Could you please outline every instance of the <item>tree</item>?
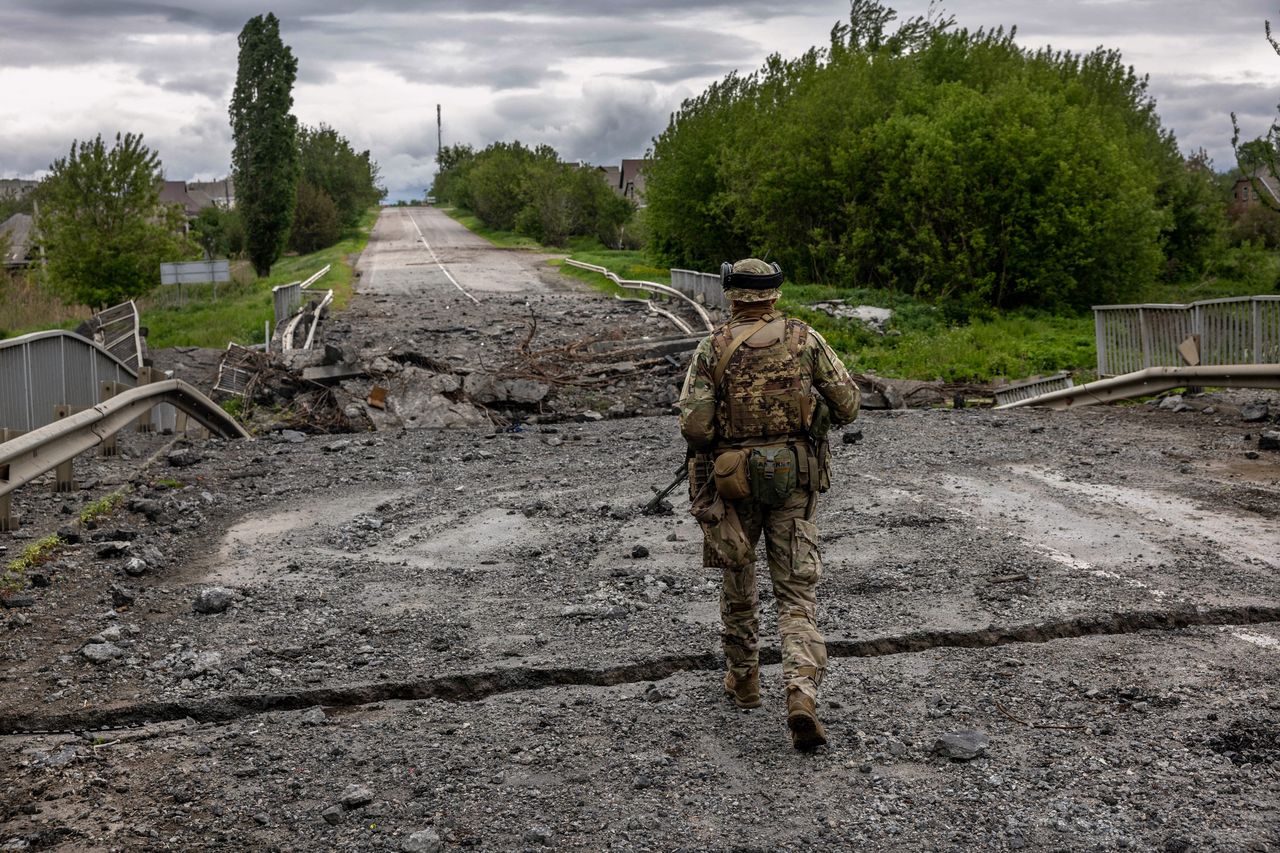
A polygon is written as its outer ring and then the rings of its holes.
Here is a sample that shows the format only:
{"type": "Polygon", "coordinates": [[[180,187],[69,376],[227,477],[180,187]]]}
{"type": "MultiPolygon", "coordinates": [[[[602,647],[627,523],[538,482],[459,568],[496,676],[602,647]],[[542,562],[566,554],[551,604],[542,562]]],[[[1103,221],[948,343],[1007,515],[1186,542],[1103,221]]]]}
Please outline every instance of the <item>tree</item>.
{"type": "Polygon", "coordinates": [[[386,190],[377,185],[380,177],[378,166],[372,159],[369,151],[355,152],[348,140],[331,127],[323,123],[316,127],[301,126],[298,138],[301,180],[324,192],[335,205],[342,228],[352,228],[357,224],[361,213],[379,202],[386,195],[386,190]]]}
{"type": "Polygon", "coordinates": [[[297,119],[292,115],[292,88],[297,74],[297,61],[290,48],[280,40],[278,19],[270,13],[249,19],[240,34],[237,76],[229,110],[234,143],[232,162],[237,192],[237,205],[246,231],[248,256],[258,275],[267,275],[285,247],[293,217],[298,177],[297,119]]]}
{"type": "Polygon", "coordinates": [[[109,150],[100,135],[88,142],[73,142],[68,156],[55,161],[40,188],[39,211],[36,228],[48,259],[43,271],[49,286],[69,303],[78,303],[97,309],[144,295],[160,283],[159,263],[188,257],[192,248],[183,235],[184,219],[180,208],[160,205],[159,194],[163,179],[158,155],[143,144],[141,135],[118,135],[109,150]]]}
{"type": "Polygon", "coordinates": [[[338,208],[326,192],[304,179],[298,184],[294,223],[290,235],[290,248],[302,254],[310,253],[334,244],[341,238],[341,226],[338,208]]]}

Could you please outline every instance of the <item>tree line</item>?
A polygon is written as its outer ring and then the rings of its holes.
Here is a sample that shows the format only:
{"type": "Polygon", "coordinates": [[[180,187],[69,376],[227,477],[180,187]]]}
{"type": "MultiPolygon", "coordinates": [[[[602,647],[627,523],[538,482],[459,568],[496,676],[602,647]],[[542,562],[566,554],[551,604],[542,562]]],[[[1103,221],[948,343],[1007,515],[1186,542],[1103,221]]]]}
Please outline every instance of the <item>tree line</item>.
{"type": "Polygon", "coordinates": [[[606,246],[618,248],[635,241],[634,203],[611,190],[595,166],[563,162],[553,148],[544,144],[529,149],[518,141],[509,143],[499,141],[479,151],[466,144],[443,147],[437,155],[438,171],[431,189],[436,199],[470,212],[489,228],[512,231],[549,245],[562,246],[573,236],[595,237],[606,246]]]}
{"type": "Polygon", "coordinates": [[[45,259],[39,270],[43,283],[68,302],[98,308],[146,294],[159,284],[159,263],[200,257],[245,256],[262,277],[286,249],[307,254],[337,243],[366,210],[384,197],[378,166],[367,150],[357,152],[343,135],[324,123],[312,128],[298,123],[291,110],[298,61],[280,38],[278,19],[269,14],[250,19],[240,34],[237,78],[229,109],[233,137],[232,172],[235,183],[235,209],[205,208],[189,224],[179,207],[161,205],[160,194],[165,175],[157,152],[147,147],[139,134],[117,134],[111,146],[99,135],[92,140],[73,142],[67,156],[55,160],[30,199],[37,207],[36,233],[45,259]]]}
{"type": "Polygon", "coordinates": [[[1019,48],[1011,31],[958,29],[951,18],[912,18],[891,29],[897,13],[875,0],[853,0],[849,21],[832,28],[829,44],[788,61],[774,55],[752,75],[732,73],[683,105],[655,141],[645,180],[650,249],[670,265],[714,270],[724,258],[770,254],[796,281],[884,288],[931,299],[953,299],[993,306],[1077,306],[1128,299],[1153,281],[1201,273],[1223,249],[1223,196],[1204,158],[1183,158],[1172,133],[1162,127],[1145,80],[1123,65],[1119,53],[1102,49],[1085,54],[1019,48]]]}

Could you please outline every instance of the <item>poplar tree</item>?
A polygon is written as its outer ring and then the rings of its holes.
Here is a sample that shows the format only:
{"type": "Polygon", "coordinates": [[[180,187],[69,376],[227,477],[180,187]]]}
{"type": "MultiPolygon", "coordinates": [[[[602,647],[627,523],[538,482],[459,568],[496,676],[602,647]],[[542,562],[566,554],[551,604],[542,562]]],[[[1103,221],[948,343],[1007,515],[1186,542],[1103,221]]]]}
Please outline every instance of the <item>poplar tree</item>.
{"type": "Polygon", "coordinates": [[[248,257],[259,276],[267,275],[287,243],[294,212],[299,167],[297,143],[298,122],[291,110],[293,104],[292,89],[297,74],[297,61],[289,47],[280,39],[278,19],[270,13],[251,18],[240,32],[237,76],[229,110],[234,143],[232,164],[236,187],[236,203],[246,232],[248,257]]]}

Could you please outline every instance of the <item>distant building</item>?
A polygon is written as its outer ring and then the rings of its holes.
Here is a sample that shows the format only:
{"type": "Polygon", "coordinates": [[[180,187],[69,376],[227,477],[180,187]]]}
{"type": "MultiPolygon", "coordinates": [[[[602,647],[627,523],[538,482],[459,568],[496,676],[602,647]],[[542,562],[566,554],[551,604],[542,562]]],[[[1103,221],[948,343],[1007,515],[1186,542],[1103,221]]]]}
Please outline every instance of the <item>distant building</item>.
{"type": "Polygon", "coordinates": [[[623,159],[620,167],[610,166],[598,167],[602,178],[616,193],[635,202],[638,207],[644,207],[645,183],[644,171],[651,161],[647,159],[623,159]]]}
{"type": "Polygon", "coordinates": [[[231,177],[219,180],[204,182],[188,182],[186,188],[188,195],[203,209],[210,206],[214,206],[224,210],[233,209],[235,205],[234,182],[231,177]]]}
{"type": "Polygon", "coordinates": [[[1247,208],[1263,204],[1262,194],[1266,195],[1266,203],[1273,209],[1280,208],[1280,181],[1268,170],[1259,167],[1251,177],[1242,177],[1236,181],[1233,191],[1233,197],[1230,207],[1233,213],[1238,213],[1247,208]]]}
{"type": "Polygon", "coordinates": [[[35,180],[21,179],[0,179],[0,199],[23,198],[31,192],[37,187],[39,182],[35,180]]]}
{"type": "Polygon", "coordinates": [[[180,206],[188,219],[194,219],[204,209],[213,207],[225,210],[234,208],[234,182],[229,178],[218,181],[204,182],[163,181],[160,193],[160,203],[180,206]]]}
{"type": "Polygon", "coordinates": [[[17,213],[0,224],[0,243],[7,242],[8,248],[0,263],[6,268],[18,268],[28,266],[31,260],[30,256],[32,245],[33,217],[27,214],[17,213]]]}

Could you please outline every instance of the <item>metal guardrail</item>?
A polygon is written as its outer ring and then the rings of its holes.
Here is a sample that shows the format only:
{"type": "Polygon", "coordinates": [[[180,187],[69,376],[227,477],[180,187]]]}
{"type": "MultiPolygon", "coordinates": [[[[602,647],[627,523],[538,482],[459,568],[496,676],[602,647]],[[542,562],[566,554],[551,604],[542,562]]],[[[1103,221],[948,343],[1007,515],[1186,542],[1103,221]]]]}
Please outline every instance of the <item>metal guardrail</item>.
{"type": "Polygon", "coordinates": [[[233,418],[194,387],[179,379],[169,379],[125,390],[106,401],[0,444],[0,496],[4,496],[80,454],[102,443],[158,405],[167,403],[186,413],[213,433],[226,438],[250,438],[249,434],[233,418]]]}
{"type": "Polygon", "coordinates": [[[1025,406],[1042,406],[1057,410],[1076,408],[1154,394],[1183,386],[1219,386],[1241,388],[1257,388],[1280,389],[1280,364],[1260,365],[1245,364],[1186,367],[1153,367],[1116,377],[1112,377],[997,406],[996,410],[1025,406]]]}
{"type": "Polygon", "coordinates": [[[698,315],[708,333],[714,330],[715,326],[710,316],[704,307],[692,297],[673,287],[653,282],[621,279],[615,274],[602,266],[582,262],[566,258],[565,263],[574,267],[602,274],[611,281],[624,289],[637,290],[663,294],[675,297],[689,304],[698,315]]]}
{"type": "Polygon", "coordinates": [[[1280,364],[1280,296],[1263,295],[1200,301],[1188,304],[1155,304],[1094,306],[1098,372],[1103,377],[1121,375],[1151,367],[1174,367],[1185,364],[1178,347],[1190,337],[1198,337],[1199,365],[1280,364]]]}
{"type": "Polygon", "coordinates": [[[1030,399],[1052,391],[1068,389],[1074,386],[1070,372],[1065,371],[1052,376],[1023,381],[995,388],[993,391],[997,407],[1003,407],[1021,401],[1030,399]]]}
{"type": "Polygon", "coordinates": [[[680,269],[670,269],[671,286],[709,307],[721,310],[728,310],[730,306],[724,294],[719,275],[680,269]]]}
{"type": "Polygon", "coordinates": [[[0,341],[0,427],[29,433],[53,422],[55,406],[86,408],[99,403],[101,382],[108,381],[128,386],[137,385],[137,372],[101,345],[68,330],[51,330],[0,341]]]}
{"type": "Polygon", "coordinates": [[[87,327],[88,332],[86,336],[109,352],[135,372],[144,364],[145,346],[141,335],[139,315],[136,305],[132,300],[103,310],[93,315],[81,328],[87,327]]]}
{"type": "Polygon", "coordinates": [[[305,280],[276,286],[272,290],[275,326],[278,327],[298,310],[302,303],[302,291],[309,287],[330,271],[332,265],[327,265],[305,280]]]}

